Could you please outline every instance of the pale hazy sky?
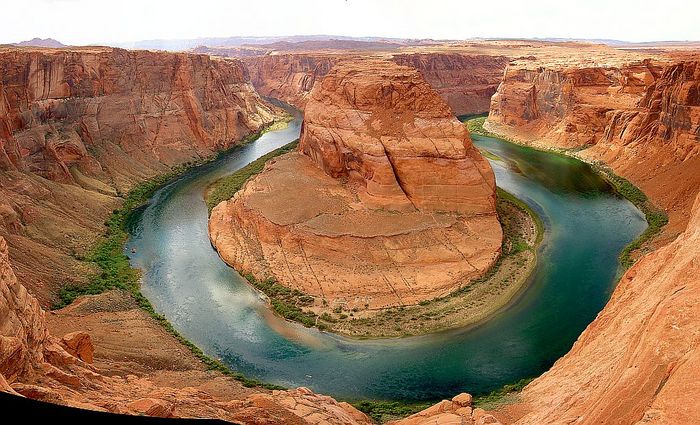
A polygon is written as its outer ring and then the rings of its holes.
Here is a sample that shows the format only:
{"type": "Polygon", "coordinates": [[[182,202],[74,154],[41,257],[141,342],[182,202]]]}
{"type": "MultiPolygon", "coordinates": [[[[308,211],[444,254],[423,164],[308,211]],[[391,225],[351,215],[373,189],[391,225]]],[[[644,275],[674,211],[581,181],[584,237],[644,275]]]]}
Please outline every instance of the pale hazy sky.
{"type": "Polygon", "coordinates": [[[528,1],[510,0],[424,0],[207,0],[0,0],[0,12],[3,16],[0,28],[0,43],[16,42],[36,37],[51,37],[67,44],[82,44],[160,39],[239,36],[264,36],[321,34],[415,38],[458,39],[477,37],[517,37],[522,38],[545,37],[596,38],[638,41],[673,40],[700,40],[700,0],[532,0],[528,1]]]}

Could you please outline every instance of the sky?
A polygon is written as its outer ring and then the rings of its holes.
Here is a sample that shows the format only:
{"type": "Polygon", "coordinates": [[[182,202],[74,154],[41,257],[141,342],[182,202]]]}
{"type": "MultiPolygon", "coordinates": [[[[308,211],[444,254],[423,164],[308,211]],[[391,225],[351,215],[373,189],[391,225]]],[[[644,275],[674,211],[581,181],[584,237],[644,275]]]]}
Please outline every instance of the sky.
{"type": "Polygon", "coordinates": [[[0,29],[0,43],[12,43],[37,37],[54,39],[72,45],[119,43],[153,39],[186,39],[204,37],[308,35],[318,34],[410,38],[463,39],[479,37],[488,38],[554,38],[612,39],[630,41],[700,40],[700,1],[694,0],[528,0],[423,0],[181,0],[0,0],[0,11],[4,15],[0,29]]]}

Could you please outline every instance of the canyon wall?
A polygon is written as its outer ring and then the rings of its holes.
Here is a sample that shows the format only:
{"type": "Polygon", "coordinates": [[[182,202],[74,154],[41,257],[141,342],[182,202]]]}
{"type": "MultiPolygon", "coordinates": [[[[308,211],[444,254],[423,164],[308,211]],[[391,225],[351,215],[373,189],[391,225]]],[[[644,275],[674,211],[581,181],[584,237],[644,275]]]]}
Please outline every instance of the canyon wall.
{"type": "Polygon", "coordinates": [[[483,113],[489,111],[491,99],[501,81],[504,70],[511,59],[505,56],[477,55],[467,55],[449,52],[444,53],[415,53],[397,54],[393,56],[393,60],[399,64],[414,67],[420,72],[433,89],[437,91],[452,109],[455,115],[461,115],[483,113]]]}
{"type": "Polygon", "coordinates": [[[470,54],[470,55],[451,52],[406,53],[394,54],[387,53],[353,52],[335,53],[331,52],[301,52],[297,53],[282,53],[242,58],[250,70],[251,81],[260,94],[282,100],[303,110],[315,84],[321,80],[337,62],[360,58],[390,58],[398,64],[415,68],[452,109],[455,115],[482,113],[488,111],[491,97],[500,83],[503,72],[510,59],[503,55],[470,54]]]}
{"type": "Polygon", "coordinates": [[[489,164],[474,147],[463,125],[456,119],[448,106],[414,69],[383,60],[368,58],[336,65],[312,91],[306,106],[299,151],[270,161],[263,172],[249,181],[233,198],[214,208],[210,221],[210,238],[226,263],[262,279],[273,277],[284,285],[316,297],[313,306],[321,311],[337,308],[368,310],[413,304],[450,293],[485,272],[499,256],[502,234],[495,210],[495,178],[489,164]]]}
{"type": "Polygon", "coordinates": [[[486,128],[510,138],[540,147],[569,149],[586,160],[603,163],[638,186],[669,213],[670,223],[665,232],[668,237],[674,237],[685,227],[696,191],[700,184],[700,132],[700,101],[697,93],[700,86],[697,62],[668,63],[646,60],[599,65],[517,61],[507,68],[503,81],[494,96],[486,128]]]}
{"type": "Polygon", "coordinates": [[[280,54],[251,57],[243,59],[249,70],[251,83],[261,95],[275,98],[283,101],[298,108],[303,109],[310,93],[315,84],[323,78],[340,58],[336,55],[319,53],[306,53],[304,54],[280,54]]]}
{"type": "Polygon", "coordinates": [[[82,283],[88,271],[77,258],[88,249],[103,229],[102,221],[119,203],[118,194],[124,193],[137,182],[167,171],[172,166],[211,155],[270,123],[280,111],[261,100],[249,82],[245,66],[240,61],[211,59],[207,56],[101,48],[65,49],[0,49],[0,232],[9,242],[17,274],[44,305],[51,304],[58,284],[82,283]]]}
{"type": "Polygon", "coordinates": [[[700,385],[697,380],[700,364],[700,278],[700,254],[700,195],[697,195],[686,230],[673,242],[644,257],[624,274],[605,308],[580,336],[572,349],[547,372],[527,386],[522,394],[523,405],[529,413],[517,422],[524,424],[540,423],[623,424],[641,423],[680,424],[698,423],[700,419],[700,385]]]}

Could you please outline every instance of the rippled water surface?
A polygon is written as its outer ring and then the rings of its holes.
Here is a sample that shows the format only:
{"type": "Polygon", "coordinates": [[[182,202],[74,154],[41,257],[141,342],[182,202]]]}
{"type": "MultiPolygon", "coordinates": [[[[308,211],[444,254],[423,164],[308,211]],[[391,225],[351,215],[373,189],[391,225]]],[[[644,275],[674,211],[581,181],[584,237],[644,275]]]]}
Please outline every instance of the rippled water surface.
{"type": "Polygon", "coordinates": [[[643,231],[646,225],[642,215],[631,203],[614,195],[608,185],[582,163],[563,157],[522,148],[493,138],[474,136],[475,144],[500,158],[492,161],[498,185],[520,197],[542,215],[547,232],[539,253],[539,264],[527,289],[507,308],[479,327],[420,337],[371,341],[354,341],[305,328],[275,318],[244,280],[220,260],[208,241],[207,212],[202,193],[209,183],[238,169],[262,155],[299,137],[300,125],[298,118],[286,129],[265,134],[260,139],[211,164],[200,167],[157,192],[135,220],[126,249],[134,266],[143,269],[143,292],[182,334],[214,357],[220,358],[234,369],[264,381],[287,386],[305,386],[340,398],[433,399],[451,396],[460,391],[483,393],[524,377],[540,374],[568,349],[607,301],[618,267],[617,256],[621,249],[643,231]]]}

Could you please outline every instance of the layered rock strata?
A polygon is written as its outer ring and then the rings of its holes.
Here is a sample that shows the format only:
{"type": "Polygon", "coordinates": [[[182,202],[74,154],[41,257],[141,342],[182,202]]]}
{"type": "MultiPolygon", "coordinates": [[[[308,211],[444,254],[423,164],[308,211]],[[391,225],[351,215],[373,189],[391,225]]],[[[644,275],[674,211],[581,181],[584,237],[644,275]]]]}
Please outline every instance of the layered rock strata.
{"type": "Polygon", "coordinates": [[[173,166],[204,157],[229,146],[272,121],[279,112],[260,98],[249,82],[245,66],[240,61],[211,59],[207,56],[102,48],[40,49],[0,49],[0,218],[0,234],[9,240],[17,272],[25,284],[45,304],[49,304],[58,284],[77,283],[86,272],[75,258],[84,253],[102,230],[102,221],[120,203],[116,195],[125,192],[136,183],[168,170],[173,166]]]}
{"type": "Polygon", "coordinates": [[[281,54],[257,56],[243,59],[249,69],[251,82],[261,95],[276,98],[301,109],[305,106],[310,93],[317,81],[321,81],[340,58],[336,55],[311,52],[302,54],[281,54]]]}
{"type": "Polygon", "coordinates": [[[492,100],[492,107],[486,127],[511,138],[545,148],[552,147],[572,149],[582,158],[609,166],[618,174],[631,180],[669,213],[670,223],[666,231],[669,236],[677,235],[687,224],[692,203],[700,181],[700,101],[698,95],[700,78],[698,62],[686,61],[675,63],[643,61],[608,64],[604,66],[584,66],[519,62],[509,66],[502,82],[492,100]]]}
{"type": "Polygon", "coordinates": [[[299,151],[270,161],[263,172],[249,181],[237,195],[213,209],[210,221],[210,237],[225,262],[258,278],[274,277],[282,284],[314,296],[325,308],[374,309],[413,304],[449,293],[484,273],[499,255],[502,234],[495,210],[495,180],[490,166],[471,143],[463,125],[456,120],[448,106],[413,69],[381,60],[364,60],[338,64],[313,91],[306,107],[299,151]]]}
{"type": "Polygon", "coordinates": [[[483,113],[489,111],[491,99],[501,81],[504,70],[510,59],[505,56],[477,55],[465,55],[457,53],[410,53],[393,55],[393,60],[399,64],[413,67],[417,69],[431,86],[446,102],[456,115],[461,115],[483,113]]]}

